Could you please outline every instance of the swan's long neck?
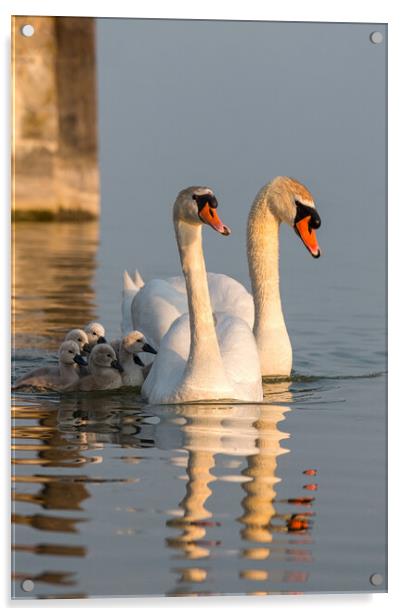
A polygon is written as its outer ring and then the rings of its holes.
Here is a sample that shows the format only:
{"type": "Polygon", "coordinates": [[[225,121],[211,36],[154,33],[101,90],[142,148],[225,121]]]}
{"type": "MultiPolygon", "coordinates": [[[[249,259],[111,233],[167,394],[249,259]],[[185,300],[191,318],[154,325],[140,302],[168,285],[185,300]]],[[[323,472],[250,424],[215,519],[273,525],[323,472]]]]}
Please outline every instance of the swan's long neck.
{"type": "Polygon", "coordinates": [[[186,374],[196,386],[208,387],[227,380],[225,374],[217,338],[209,293],[206,269],[202,246],[202,225],[190,225],[190,224],[175,220],[176,235],[187,292],[190,323],[190,332],[191,336],[189,357],[186,369],[186,374]]]}
{"type": "Polygon", "coordinates": [[[292,359],[291,345],[285,324],[280,294],[279,279],[279,221],[271,210],[271,200],[276,197],[271,193],[271,188],[267,186],[259,192],[253,204],[249,215],[247,243],[249,267],[255,310],[254,333],[258,348],[263,375],[289,375],[291,371],[292,359]]]}

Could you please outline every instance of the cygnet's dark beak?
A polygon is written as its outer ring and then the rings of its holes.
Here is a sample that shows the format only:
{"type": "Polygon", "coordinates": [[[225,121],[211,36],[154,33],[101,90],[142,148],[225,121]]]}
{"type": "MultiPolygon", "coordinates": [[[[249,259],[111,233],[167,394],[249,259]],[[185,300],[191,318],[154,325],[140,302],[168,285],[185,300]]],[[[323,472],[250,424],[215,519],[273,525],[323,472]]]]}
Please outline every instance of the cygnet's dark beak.
{"type": "Polygon", "coordinates": [[[88,366],[88,364],[85,358],[78,354],[77,353],[74,357],[74,362],[82,366],[88,366]]]}
{"type": "Polygon", "coordinates": [[[111,367],[118,370],[120,373],[124,372],[124,370],[122,366],[118,360],[113,360],[111,363],[111,367]]]}
{"type": "Polygon", "coordinates": [[[91,350],[91,346],[87,343],[86,342],[83,346],[82,350],[87,353],[90,353],[92,349],[91,350]]]}
{"type": "Polygon", "coordinates": [[[98,339],[96,344],[100,344],[107,343],[107,341],[104,336],[100,336],[98,339]]]}
{"type": "Polygon", "coordinates": [[[142,352],[143,351],[148,353],[157,354],[157,352],[152,346],[147,343],[145,343],[142,348],[142,352]]]}
{"type": "MultiPolygon", "coordinates": [[[[142,367],[146,366],[145,365],[141,359],[140,359],[138,355],[134,354],[133,357],[134,363],[142,367]]],[[[145,350],[144,348],[143,350],[145,350]]]]}

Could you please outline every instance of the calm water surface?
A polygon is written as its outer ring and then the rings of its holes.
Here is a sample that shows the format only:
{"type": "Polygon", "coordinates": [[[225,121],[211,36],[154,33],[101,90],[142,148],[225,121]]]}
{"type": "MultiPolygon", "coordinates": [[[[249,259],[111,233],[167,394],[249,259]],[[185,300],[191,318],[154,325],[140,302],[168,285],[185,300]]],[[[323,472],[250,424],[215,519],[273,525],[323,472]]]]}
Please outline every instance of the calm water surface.
{"type": "MultiPolygon", "coordinates": [[[[329,290],[340,300],[319,305],[316,315],[287,311],[288,325],[295,350],[294,375],[290,382],[266,383],[264,404],[211,404],[150,407],[131,391],[92,394],[16,393],[13,397],[13,596],[21,598],[163,595],[255,594],[386,590],[386,381],[385,320],[370,299],[366,311],[359,310],[354,287],[349,285],[329,290]],[[373,573],[383,574],[383,585],[373,588],[369,579],[373,573]],[[20,585],[25,578],[34,581],[34,591],[25,594],[20,585]]],[[[55,363],[57,347],[67,330],[101,317],[111,338],[119,332],[120,296],[110,292],[107,265],[97,263],[98,230],[96,225],[21,224],[15,227],[14,323],[13,379],[44,362],[55,363]]]]}

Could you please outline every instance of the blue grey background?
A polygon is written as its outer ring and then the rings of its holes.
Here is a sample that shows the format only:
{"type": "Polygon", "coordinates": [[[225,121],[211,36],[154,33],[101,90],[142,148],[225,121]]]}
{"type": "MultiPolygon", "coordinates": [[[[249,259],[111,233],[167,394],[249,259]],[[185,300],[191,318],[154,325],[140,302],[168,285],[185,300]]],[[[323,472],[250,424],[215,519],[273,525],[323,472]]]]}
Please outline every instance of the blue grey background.
{"type": "Polygon", "coordinates": [[[289,175],[302,181],[313,193],[323,223],[318,235],[324,257],[314,262],[290,228],[281,227],[281,280],[287,324],[297,312],[308,314],[337,309],[348,320],[370,309],[381,316],[385,309],[386,151],[386,25],[99,19],[97,28],[101,183],[102,197],[100,276],[108,279],[107,301],[117,306],[118,319],[122,269],[138,267],[144,277],[178,273],[179,264],[171,222],[171,206],[179,190],[193,183],[211,185],[219,199],[221,217],[234,232],[227,240],[207,229],[205,233],[205,255],[209,271],[225,272],[248,284],[245,238],[246,219],[252,200],[261,186],[277,175],[289,175]],[[382,45],[373,45],[368,37],[375,29],[385,34],[382,45]],[[352,290],[350,302],[342,301],[341,287],[352,290]]]}

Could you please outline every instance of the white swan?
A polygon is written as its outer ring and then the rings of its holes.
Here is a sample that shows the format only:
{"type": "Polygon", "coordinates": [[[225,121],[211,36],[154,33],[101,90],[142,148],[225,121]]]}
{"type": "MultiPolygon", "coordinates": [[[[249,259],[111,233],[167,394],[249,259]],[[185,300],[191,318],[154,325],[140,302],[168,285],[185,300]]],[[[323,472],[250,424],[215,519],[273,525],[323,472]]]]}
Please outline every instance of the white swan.
{"type": "Polygon", "coordinates": [[[209,294],[202,244],[202,223],[206,223],[222,234],[227,235],[231,232],[220,220],[217,213],[217,201],[211,189],[204,187],[190,187],[180,192],[174,205],[173,216],[176,236],[188,299],[188,312],[177,318],[163,337],[155,360],[142,388],[142,394],[150,403],[157,404],[216,399],[235,399],[247,401],[261,401],[263,397],[259,360],[254,337],[250,328],[244,320],[229,314],[217,313],[214,320],[209,294]]]}
{"type": "Polygon", "coordinates": [[[30,386],[42,389],[49,389],[57,391],[63,391],[69,386],[75,384],[79,379],[78,371],[76,370],[77,364],[82,365],[85,361],[80,354],[80,347],[74,340],[65,340],[60,346],[58,354],[58,367],[44,367],[33,370],[24,376],[18,379],[12,389],[15,390],[21,387],[30,386]]]}
{"type": "Polygon", "coordinates": [[[253,329],[257,344],[261,365],[262,375],[276,376],[280,375],[289,376],[292,368],[292,349],[283,315],[279,284],[279,225],[284,222],[294,229],[314,258],[318,258],[320,254],[315,229],[319,228],[321,221],[314,205],[313,197],[307,188],[296,180],[284,176],[275,178],[261,189],[254,200],[248,217],[247,238],[247,249],[254,304],[255,319],[253,329]]]}
{"type": "MultiPolygon", "coordinates": [[[[314,258],[321,256],[314,229],[320,226],[320,218],[315,209],[313,197],[307,188],[297,181],[284,176],[276,178],[264,186],[257,195],[251,208],[248,221],[247,249],[253,296],[237,281],[227,275],[208,273],[208,281],[212,307],[215,313],[219,311],[243,318],[254,331],[260,358],[262,375],[275,376],[290,375],[292,366],[292,350],[283,315],[279,285],[279,226],[282,221],[294,228],[314,258]]],[[[125,271],[122,309],[123,313],[123,329],[136,327],[142,331],[156,348],[174,320],[181,314],[187,311],[187,302],[185,285],[183,277],[175,277],[164,280],[151,280],[145,284],[133,281],[125,271]]]]}

